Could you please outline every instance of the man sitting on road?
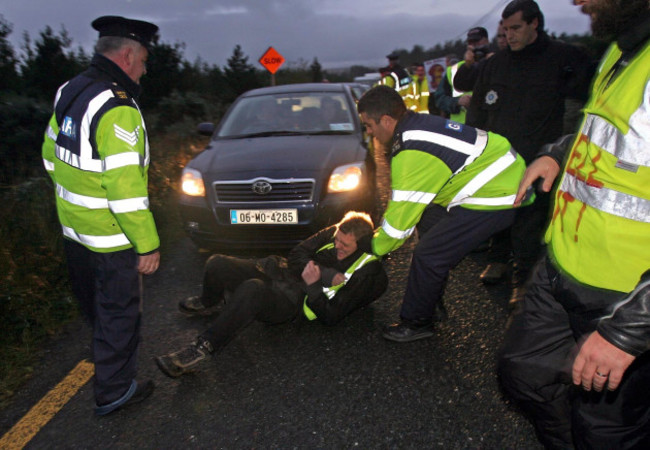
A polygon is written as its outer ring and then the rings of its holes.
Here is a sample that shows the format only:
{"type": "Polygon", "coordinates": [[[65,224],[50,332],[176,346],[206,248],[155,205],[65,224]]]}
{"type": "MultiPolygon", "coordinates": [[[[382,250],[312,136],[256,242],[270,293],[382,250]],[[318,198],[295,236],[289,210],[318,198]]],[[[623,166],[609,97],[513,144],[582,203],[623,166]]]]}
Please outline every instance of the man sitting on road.
{"type": "Polygon", "coordinates": [[[222,349],[236,334],[254,320],[275,324],[289,321],[302,314],[309,320],[317,319],[325,325],[334,325],[354,311],[369,304],[383,294],[388,284],[387,276],[380,259],[357,248],[357,240],[372,235],[374,223],[366,213],[348,212],[338,224],[325,228],[293,248],[287,258],[274,255],[256,260],[243,259],[221,255],[213,255],[206,264],[202,296],[182,300],[179,304],[180,311],[191,316],[214,314],[228,293],[221,311],[212,326],[198,336],[196,342],[181,350],[154,358],[158,366],[169,377],[178,377],[192,370],[210,354],[222,349]]]}
{"type": "MultiPolygon", "coordinates": [[[[433,336],[433,321],[444,315],[441,300],[449,271],[468,253],[495,233],[509,226],[514,219],[513,204],[519,183],[525,170],[525,163],[503,137],[435,116],[419,114],[408,111],[400,96],[393,90],[385,86],[378,86],[366,92],[358,103],[358,111],[368,134],[391,150],[391,180],[392,196],[388,204],[381,227],[374,234],[370,246],[374,255],[384,255],[400,247],[413,233],[417,226],[419,241],[414,251],[406,290],[400,314],[401,322],[387,327],[382,335],[387,339],[399,342],[406,342],[433,336]]],[[[361,248],[370,252],[366,247],[364,238],[361,248]]]]}

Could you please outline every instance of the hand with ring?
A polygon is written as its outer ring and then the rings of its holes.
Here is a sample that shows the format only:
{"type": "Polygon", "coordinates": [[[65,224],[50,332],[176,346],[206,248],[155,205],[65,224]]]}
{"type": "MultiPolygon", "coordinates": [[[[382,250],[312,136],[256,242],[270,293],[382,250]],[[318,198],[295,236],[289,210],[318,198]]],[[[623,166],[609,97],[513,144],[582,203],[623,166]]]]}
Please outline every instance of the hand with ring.
{"type": "Polygon", "coordinates": [[[582,385],[583,389],[590,391],[592,388],[599,393],[607,384],[607,389],[612,391],[617,389],[625,371],[634,360],[634,356],[627,353],[612,344],[606,340],[597,332],[592,332],[582,344],[574,362],[572,372],[573,383],[576,385],[582,385]]]}

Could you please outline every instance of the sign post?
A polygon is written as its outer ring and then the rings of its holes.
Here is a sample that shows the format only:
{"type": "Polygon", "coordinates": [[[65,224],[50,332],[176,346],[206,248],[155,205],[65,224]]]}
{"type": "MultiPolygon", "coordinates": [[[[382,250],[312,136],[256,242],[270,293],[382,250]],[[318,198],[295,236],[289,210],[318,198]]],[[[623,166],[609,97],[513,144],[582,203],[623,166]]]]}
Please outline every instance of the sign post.
{"type": "Polygon", "coordinates": [[[285,61],[284,57],[276,51],[273,47],[269,47],[264,54],[260,57],[259,62],[262,66],[266,68],[271,74],[271,86],[275,86],[275,74],[280,67],[285,61]]]}

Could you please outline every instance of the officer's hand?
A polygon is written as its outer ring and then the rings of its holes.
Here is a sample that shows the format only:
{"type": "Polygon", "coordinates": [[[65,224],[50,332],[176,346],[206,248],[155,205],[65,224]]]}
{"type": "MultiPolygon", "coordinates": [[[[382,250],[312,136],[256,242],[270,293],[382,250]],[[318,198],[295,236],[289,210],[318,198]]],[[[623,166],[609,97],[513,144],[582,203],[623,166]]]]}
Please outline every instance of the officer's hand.
{"type": "Polygon", "coordinates": [[[320,269],[316,263],[313,260],[308,262],[303,271],[301,276],[307,285],[311,285],[321,279],[321,273],[320,269]]]}
{"type": "Polygon", "coordinates": [[[147,275],[152,274],[158,269],[160,260],[160,254],[157,250],[156,252],[146,255],[139,255],[138,260],[138,264],[137,268],[138,272],[147,275]]]}
{"type": "Polygon", "coordinates": [[[585,341],[582,345],[573,365],[572,373],[573,383],[577,385],[582,385],[583,389],[589,391],[593,388],[596,391],[600,392],[607,383],[607,390],[613,391],[618,387],[625,371],[634,360],[635,357],[625,352],[607,341],[597,332],[593,332],[585,341]]]}
{"type": "Polygon", "coordinates": [[[542,189],[545,193],[550,191],[556,178],[560,171],[560,167],[552,157],[546,156],[542,156],[534,161],[526,170],[519,187],[514,204],[515,207],[520,206],[528,188],[540,177],[544,179],[544,183],[542,185],[542,189]]]}

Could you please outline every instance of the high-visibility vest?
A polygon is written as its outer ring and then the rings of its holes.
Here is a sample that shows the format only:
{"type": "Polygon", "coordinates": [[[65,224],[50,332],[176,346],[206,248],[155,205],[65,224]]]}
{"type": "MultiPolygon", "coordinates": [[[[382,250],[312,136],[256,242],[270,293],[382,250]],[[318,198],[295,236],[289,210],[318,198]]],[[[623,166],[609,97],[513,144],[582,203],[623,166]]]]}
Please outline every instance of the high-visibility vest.
{"type": "Polygon", "coordinates": [[[382,79],[382,84],[389,86],[396,90],[405,101],[407,97],[409,92],[409,87],[411,82],[411,78],[407,70],[401,67],[396,67],[398,68],[391,69],[391,71],[387,76],[382,79]]]}
{"type": "MultiPolygon", "coordinates": [[[[497,134],[477,129],[432,115],[424,115],[409,112],[401,119],[395,132],[397,142],[393,143],[394,152],[391,158],[391,196],[380,227],[375,233],[372,242],[373,254],[384,255],[401,246],[413,233],[426,207],[433,203],[449,209],[457,206],[478,210],[496,210],[513,208],[514,199],[525,170],[525,161],[512,148],[507,139],[497,134]]],[[[532,202],[532,196],[526,203],[532,202]]]]}
{"type": "Polygon", "coordinates": [[[406,107],[414,112],[428,114],[429,112],[428,104],[430,95],[428,82],[425,76],[423,79],[413,78],[409,88],[408,94],[405,100],[406,107]]]}
{"type": "Polygon", "coordinates": [[[593,83],[591,96],[584,108],[584,116],[580,130],[565,164],[565,169],[555,196],[554,210],[546,236],[552,258],[558,266],[578,281],[587,285],[627,293],[634,289],[643,273],[650,268],[650,158],[650,42],[645,45],[627,64],[621,64],[616,75],[612,74],[622,53],[616,43],[612,44],[602,61],[593,83]]]}
{"type": "MultiPolygon", "coordinates": [[[[344,282],[338,285],[329,287],[323,286],[322,291],[330,300],[334,297],[339,289],[341,289],[347,283],[357,269],[358,270],[370,262],[378,260],[378,258],[374,255],[366,253],[362,253],[362,255],[348,268],[344,274],[345,278],[344,282]]],[[[307,296],[305,296],[303,303],[303,312],[308,320],[313,320],[317,318],[316,314],[307,306],[307,296]]],[[[336,246],[332,242],[325,245],[318,250],[317,253],[326,250],[332,249],[336,246]]]]}
{"type": "Polygon", "coordinates": [[[42,152],[44,165],[55,185],[57,211],[64,236],[77,242],[96,252],[112,252],[134,247],[137,253],[144,254],[159,248],[159,239],[149,205],[147,186],[147,176],[150,154],[145,125],[137,104],[126,92],[110,82],[91,79],[83,74],[60,86],[55,101],[55,110],[47,127],[42,152]]]}
{"type": "MultiPolygon", "coordinates": [[[[459,67],[465,63],[464,60],[446,68],[446,74],[447,80],[452,89],[452,95],[455,99],[465,95],[472,95],[472,92],[464,92],[456,90],[454,87],[453,81],[459,67]]],[[[465,123],[466,119],[466,109],[462,106],[459,113],[450,113],[450,119],[456,122],[461,123],[465,123]]]]}

